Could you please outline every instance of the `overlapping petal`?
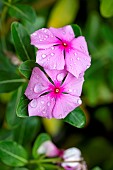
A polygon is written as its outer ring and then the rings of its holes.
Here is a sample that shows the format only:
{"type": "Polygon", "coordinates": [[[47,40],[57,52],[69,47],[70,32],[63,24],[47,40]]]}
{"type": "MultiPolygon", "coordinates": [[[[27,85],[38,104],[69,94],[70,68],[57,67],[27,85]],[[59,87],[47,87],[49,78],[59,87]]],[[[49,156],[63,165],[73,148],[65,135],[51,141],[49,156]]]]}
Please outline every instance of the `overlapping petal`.
{"type": "Polygon", "coordinates": [[[51,83],[49,81],[45,74],[37,67],[35,67],[32,72],[32,74],[26,90],[25,93],[25,94],[30,100],[33,99],[37,98],[42,94],[49,91],[49,90],[48,88],[51,83]]]}
{"type": "Polygon", "coordinates": [[[71,74],[69,73],[68,73],[66,78],[62,86],[63,86],[65,92],[66,92],[72,95],[76,96],[80,96],[82,91],[82,87],[84,80],[83,74],[80,74],[82,75],[77,78],[71,74]]]}
{"type": "Polygon", "coordinates": [[[67,71],[68,71],[78,78],[80,73],[82,73],[86,71],[86,68],[87,70],[90,66],[91,59],[89,55],[87,45],[85,40],[84,37],[81,36],[73,40],[71,46],[72,46],[70,51],[67,53],[66,54],[65,60],[66,64],[66,67],[67,71]]]}
{"type": "Polygon", "coordinates": [[[50,27],[49,29],[54,36],[60,38],[58,39],[69,41],[73,40],[75,36],[72,28],[70,25],[66,25],[68,26],[65,26],[61,28],[56,28],[50,27]]]}
{"type": "Polygon", "coordinates": [[[43,28],[42,29],[38,29],[40,30],[34,32],[34,33],[31,34],[31,44],[35,46],[40,49],[43,49],[48,48],[54,45],[58,44],[58,40],[51,31],[48,30],[50,29],[43,28]]]}
{"type": "Polygon", "coordinates": [[[62,94],[61,96],[56,99],[56,101],[53,111],[53,117],[57,119],[61,119],[64,118],[73,110],[78,106],[80,105],[78,101],[80,100],[80,98],[75,96],[73,96],[69,94],[62,94]]]}
{"type": "Polygon", "coordinates": [[[65,62],[64,59],[64,55],[63,50],[60,49],[59,46],[53,46],[53,47],[43,50],[38,50],[37,53],[36,62],[42,66],[43,67],[51,70],[55,69],[60,70],[64,69],[65,62]]]}
{"type": "Polygon", "coordinates": [[[41,96],[36,99],[34,99],[29,103],[28,108],[29,116],[39,116],[44,117],[49,119],[54,117],[53,116],[52,114],[55,103],[55,98],[51,98],[50,95],[50,94],[45,95],[41,96]]]}

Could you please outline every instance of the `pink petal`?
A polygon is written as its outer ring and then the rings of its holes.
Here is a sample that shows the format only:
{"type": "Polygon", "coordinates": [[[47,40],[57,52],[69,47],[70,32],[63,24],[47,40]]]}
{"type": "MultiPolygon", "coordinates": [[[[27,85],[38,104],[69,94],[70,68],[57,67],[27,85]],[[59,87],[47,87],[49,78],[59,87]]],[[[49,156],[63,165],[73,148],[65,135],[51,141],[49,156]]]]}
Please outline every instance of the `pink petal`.
{"type": "Polygon", "coordinates": [[[64,61],[64,57],[63,50],[60,49],[59,46],[54,46],[48,49],[42,50],[38,50],[37,53],[36,62],[42,66],[42,67],[53,70],[54,69],[60,70],[64,69],[65,62],[64,61]]]}
{"type": "Polygon", "coordinates": [[[34,99],[30,102],[28,106],[28,110],[29,116],[40,116],[42,117],[49,118],[49,119],[53,117],[52,113],[54,105],[55,105],[55,99],[50,97],[50,95],[48,94],[46,95],[38,97],[40,98],[34,99]]]}
{"type": "Polygon", "coordinates": [[[31,99],[37,98],[42,94],[48,91],[49,85],[51,84],[43,72],[37,67],[35,67],[32,72],[32,74],[26,90],[25,93],[25,94],[28,98],[28,99],[32,100],[31,99]]]}
{"type": "Polygon", "coordinates": [[[80,105],[79,103],[80,99],[79,97],[73,96],[69,94],[62,94],[61,96],[56,99],[56,103],[53,110],[53,117],[57,119],[61,119],[66,117],[70,112],[80,105]]]}
{"type": "Polygon", "coordinates": [[[75,37],[72,27],[70,25],[66,25],[68,26],[65,26],[61,28],[56,28],[50,27],[49,29],[53,34],[56,38],[57,37],[62,40],[70,41],[75,37]]]}
{"type": "Polygon", "coordinates": [[[67,73],[68,72],[64,69],[65,70],[51,70],[45,69],[45,70],[48,75],[53,81],[54,82],[62,82],[62,81],[66,75],[67,73]]]}
{"type": "Polygon", "coordinates": [[[37,149],[38,154],[44,154],[48,157],[55,157],[59,155],[60,151],[51,141],[45,141],[45,142],[41,144],[41,145],[38,149],[38,151],[37,149]]]}
{"type": "Polygon", "coordinates": [[[49,29],[43,28],[42,29],[38,29],[40,30],[34,32],[34,33],[31,34],[31,44],[35,46],[40,49],[43,49],[48,48],[52,46],[57,44],[58,39],[53,35],[49,29]]]}
{"type": "Polygon", "coordinates": [[[89,55],[86,42],[84,38],[85,37],[80,36],[82,37],[75,38],[72,42],[72,49],[68,52],[66,54],[66,60],[65,58],[66,63],[66,67],[68,71],[78,78],[80,73],[82,73],[87,70],[90,66],[91,59],[89,55]]]}
{"type": "Polygon", "coordinates": [[[84,82],[84,78],[83,75],[82,75],[77,78],[72,75],[73,74],[68,73],[68,74],[62,86],[63,86],[64,90],[64,92],[66,92],[72,95],[79,96],[81,95],[83,82],[84,82]]]}

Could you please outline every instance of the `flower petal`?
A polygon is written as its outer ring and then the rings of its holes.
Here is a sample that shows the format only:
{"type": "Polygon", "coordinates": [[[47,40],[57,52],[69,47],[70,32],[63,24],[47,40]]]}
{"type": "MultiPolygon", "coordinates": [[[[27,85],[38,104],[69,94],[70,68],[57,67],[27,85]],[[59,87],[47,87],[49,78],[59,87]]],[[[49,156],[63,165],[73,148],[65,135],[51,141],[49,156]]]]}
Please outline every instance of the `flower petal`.
{"type": "Polygon", "coordinates": [[[89,55],[86,42],[84,38],[85,37],[79,36],[81,37],[76,38],[71,42],[72,44],[71,50],[70,51],[66,53],[66,57],[65,59],[66,63],[66,67],[68,71],[78,78],[80,73],[82,73],[87,70],[90,66],[91,59],[89,55]]]}
{"type": "Polygon", "coordinates": [[[83,75],[82,75],[77,78],[70,73],[69,72],[62,86],[64,88],[64,92],[66,92],[72,95],[79,96],[81,95],[83,82],[84,82],[84,78],[83,75]]]}
{"type": "Polygon", "coordinates": [[[45,70],[48,75],[53,81],[54,82],[62,82],[62,81],[66,75],[67,73],[68,72],[64,69],[65,70],[53,70],[45,69],[45,70]]]}
{"type": "Polygon", "coordinates": [[[60,49],[59,46],[54,46],[48,49],[42,50],[38,50],[37,53],[36,62],[42,66],[42,67],[53,70],[54,69],[60,70],[64,69],[65,62],[64,61],[64,57],[63,50],[60,49]]]}
{"type": "Polygon", "coordinates": [[[57,44],[58,39],[53,35],[49,29],[43,28],[42,29],[38,29],[40,30],[34,32],[34,33],[31,34],[31,44],[35,46],[40,49],[43,49],[48,48],[52,46],[57,44]]]}
{"type": "Polygon", "coordinates": [[[28,106],[28,110],[29,116],[39,116],[47,118],[52,118],[53,116],[52,114],[53,108],[55,104],[55,99],[50,97],[50,96],[48,93],[47,95],[41,96],[37,99],[33,99],[29,104],[28,106]]]}
{"type": "Polygon", "coordinates": [[[75,37],[72,27],[70,25],[66,25],[68,26],[65,26],[61,28],[56,28],[50,27],[49,29],[53,34],[56,38],[57,37],[62,40],[70,41],[75,37]]]}
{"type": "Polygon", "coordinates": [[[62,94],[61,96],[56,99],[56,103],[53,110],[53,117],[57,119],[61,119],[66,117],[70,112],[80,105],[78,101],[80,100],[80,98],[75,96],[73,96],[69,94],[62,94]]]}
{"type": "Polygon", "coordinates": [[[38,151],[37,149],[38,154],[44,154],[49,157],[54,157],[59,156],[60,150],[54,145],[55,144],[50,141],[45,141],[45,142],[41,144],[41,145],[38,149],[38,151]]]}
{"type": "Polygon", "coordinates": [[[51,84],[44,73],[37,67],[35,67],[32,72],[32,74],[26,90],[25,93],[25,94],[28,98],[28,99],[32,100],[31,99],[37,98],[42,94],[48,91],[49,89],[49,85],[51,84]]]}

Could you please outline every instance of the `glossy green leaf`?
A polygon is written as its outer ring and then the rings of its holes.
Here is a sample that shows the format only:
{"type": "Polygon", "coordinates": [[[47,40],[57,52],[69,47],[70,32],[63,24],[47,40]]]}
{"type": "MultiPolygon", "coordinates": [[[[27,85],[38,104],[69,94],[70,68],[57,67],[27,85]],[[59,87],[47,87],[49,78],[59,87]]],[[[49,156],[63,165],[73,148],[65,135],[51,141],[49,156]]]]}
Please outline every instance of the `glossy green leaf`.
{"type": "Polygon", "coordinates": [[[101,170],[101,168],[97,167],[96,167],[91,170],[101,170]]]}
{"type": "Polygon", "coordinates": [[[21,167],[22,168],[15,168],[12,170],[29,170],[29,169],[21,167]]]}
{"type": "Polygon", "coordinates": [[[35,12],[33,8],[31,6],[19,4],[15,4],[17,5],[9,5],[10,7],[9,12],[10,16],[21,20],[26,20],[30,22],[30,23],[34,23],[35,22],[37,17],[35,12]]]}
{"type": "Polygon", "coordinates": [[[29,79],[33,68],[37,65],[34,60],[29,60],[24,62],[19,66],[19,70],[23,76],[24,75],[27,79],[29,79]]]}
{"type": "Polygon", "coordinates": [[[0,141],[0,157],[2,162],[7,165],[12,166],[23,166],[27,164],[28,162],[28,156],[26,150],[20,145],[15,142],[11,141],[0,141]]]}
{"type": "Polygon", "coordinates": [[[12,97],[7,106],[6,113],[6,119],[7,123],[10,128],[14,128],[18,126],[20,124],[21,120],[18,116],[17,118],[16,112],[16,108],[21,96],[22,90],[22,86],[15,92],[14,93],[12,96],[12,97]]]}
{"type": "Polygon", "coordinates": [[[77,37],[82,35],[82,33],[81,28],[76,24],[72,24],[71,26],[74,32],[76,38],[77,37]]]}
{"type": "Polygon", "coordinates": [[[113,0],[109,0],[105,1],[107,0],[102,0],[100,6],[100,11],[103,17],[107,17],[108,18],[113,16],[113,0]]]}
{"type": "Polygon", "coordinates": [[[72,125],[73,126],[80,128],[84,127],[86,120],[85,116],[83,112],[80,108],[79,106],[78,108],[77,108],[69,114],[68,115],[65,119],[64,117],[64,121],[72,125]]]}
{"type": "Polygon", "coordinates": [[[12,91],[16,89],[24,82],[25,82],[25,80],[20,78],[20,76],[15,73],[7,71],[2,71],[1,69],[0,74],[0,93],[3,93],[12,91]]]}
{"type": "Polygon", "coordinates": [[[57,1],[51,12],[48,23],[48,27],[52,26],[55,27],[60,27],[64,26],[73,22],[76,17],[79,7],[79,0],[60,0],[58,1],[57,1]]]}
{"type": "Polygon", "coordinates": [[[36,136],[36,135],[39,131],[40,127],[40,122],[38,117],[29,117],[22,119],[21,117],[21,123],[14,131],[14,140],[20,144],[24,145],[24,146],[28,145],[33,141],[36,136]]]}
{"type": "Polygon", "coordinates": [[[34,47],[30,45],[30,37],[25,29],[21,24],[17,22],[13,22],[11,26],[11,31],[14,43],[15,48],[18,55],[20,59],[24,61],[32,59],[32,60],[34,59],[35,61],[35,52],[34,47]]]}
{"type": "Polygon", "coordinates": [[[38,155],[37,150],[42,143],[48,140],[51,140],[50,136],[48,134],[44,133],[43,133],[39,135],[36,140],[33,147],[32,153],[35,159],[36,157],[37,159],[38,155]]]}
{"type": "Polygon", "coordinates": [[[27,84],[26,84],[22,87],[22,91],[20,99],[17,105],[16,112],[17,116],[20,117],[28,117],[28,107],[29,101],[24,94],[25,90],[27,86],[27,84]]]}

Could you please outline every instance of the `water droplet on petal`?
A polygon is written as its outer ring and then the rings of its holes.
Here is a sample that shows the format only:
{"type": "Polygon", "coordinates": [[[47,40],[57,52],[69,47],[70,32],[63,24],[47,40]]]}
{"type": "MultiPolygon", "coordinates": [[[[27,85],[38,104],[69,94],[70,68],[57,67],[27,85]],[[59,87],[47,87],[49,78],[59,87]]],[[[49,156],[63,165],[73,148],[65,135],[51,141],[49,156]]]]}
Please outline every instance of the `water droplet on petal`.
{"type": "Polygon", "coordinates": [[[34,92],[36,93],[40,92],[41,88],[37,83],[34,88],[34,92]]]}
{"type": "Polygon", "coordinates": [[[76,56],[77,54],[75,51],[74,55],[76,56]]]}
{"type": "Polygon", "coordinates": [[[70,92],[72,92],[72,89],[67,90],[70,92]]]}
{"type": "Polygon", "coordinates": [[[30,105],[32,108],[36,108],[37,104],[37,103],[36,99],[33,99],[30,104],[30,105]]]}
{"type": "Polygon", "coordinates": [[[42,40],[43,39],[38,40],[41,42],[42,40]]]}
{"type": "Polygon", "coordinates": [[[82,100],[80,99],[78,99],[77,102],[80,106],[82,104],[82,100]]]}
{"type": "Polygon", "coordinates": [[[54,64],[53,69],[56,69],[56,64],[54,64]]]}
{"type": "Polygon", "coordinates": [[[56,47],[51,47],[52,50],[56,49],[54,48],[56,47]]]}
{"type": "Polygon", "coordinates": [[[45,38],[48,38],[48,35],[46,35],[45,38]]]}
{"type": "Polygon", "coordinates": [[[51,52],[51,56],[54,56],[56,54],[52,53],[51,52]]]}
{"type": "Polygon", "coordinates": [[[64,77],[64,73],[61,73],[57,75],[57,79],[58,81],[62,81],[64,77]]]}
{"type": "Polygon", "coordinates": [[[83,50],[84,50],[84,47],[82,46],[79,47],[83,50]]]}
{"type": "Polygon", "coordinates": [[[66,32],[64,31],[61,33],[66,34],[66,32]]]}
{"type": "Polygon", "coordinates": [[[42,58],[45,58],[46,56],[46,54],[42,54],[42,58]]]}
{"type": "Polygon", "coordinates": [[[77,56],[77,60],[80,60],[79,56],[78,58],[77,56]]]}
{"type": "Polygon", "coordinates": [[[44,104],[44,101],[41,101],[41,104],[44,104]]]}
{"type": "Polygon", "coordinates": [[[88,65],[86,66],[87,70],[90,66],[88,65]]]}
{"type": "Polygon", "coordinates": [[[50,106],[50,102],[48,102],[47,105],[50,106]]]}

